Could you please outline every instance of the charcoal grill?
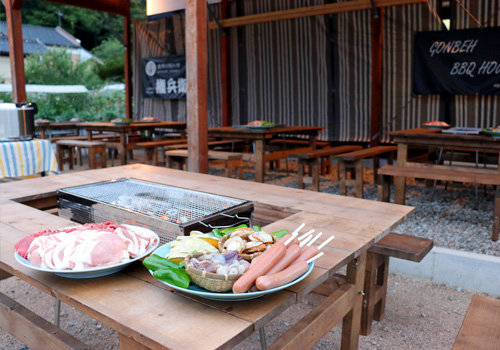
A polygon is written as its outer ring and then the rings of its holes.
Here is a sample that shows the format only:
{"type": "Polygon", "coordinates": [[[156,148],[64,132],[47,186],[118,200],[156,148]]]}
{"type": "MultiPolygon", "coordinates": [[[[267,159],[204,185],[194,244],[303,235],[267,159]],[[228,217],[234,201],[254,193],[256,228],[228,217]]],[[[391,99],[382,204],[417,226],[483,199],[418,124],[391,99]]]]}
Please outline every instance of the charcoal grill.
{"type": "Polygon", "coordinates": [[[253,217],[253,203],[245,200],[160,184],[129,178],[123,178],[114,180],[61,189],[57,191],[58,199],[59,216],[81,223],[113,221],[124,224],[132,224],[148,228],[159,234],[161,243],[166,243],[175,239],[180,235],[188,235],[193,230],[208,232],[214,227],[226,227],[245,223],[250,225],[253,217]]]}

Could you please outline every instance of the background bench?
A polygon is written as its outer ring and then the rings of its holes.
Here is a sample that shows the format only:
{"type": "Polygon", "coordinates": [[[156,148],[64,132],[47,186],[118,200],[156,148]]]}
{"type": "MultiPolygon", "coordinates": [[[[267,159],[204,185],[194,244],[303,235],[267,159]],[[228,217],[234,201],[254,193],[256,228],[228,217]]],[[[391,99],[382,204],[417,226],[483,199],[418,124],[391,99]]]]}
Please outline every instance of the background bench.
{"type": "MultiPolygon", "coordinates": [[[[488,169],[475,168],[452,166],[447,166],[428,164],[408,164],[403,166],[393,165],[387,165],[379,169],[379,173],[382,177],[382,181],[379,184],[379,200],[384,201],[390,201],[390,176],[401,177],[403,178],[408,177],[423,179],[449,181],[488,185],[496,185],[494,204],[492,240],[498,240],[500,224],[500,174],[494,170],[488,169]]],[[[394,202],[398,204],[404,204],[405,194],[405,181],[401,181],[396,187],[395,197],[394,202]]]]}
{"type": "Polygon", "coordinates": [[[496,350],[500,349],[500,300],[477,295],[474,295],[467,312],[452,350],[496,350]]]}
{"type": "Polygon", "coordinates": [[[331,164],[330,156],[361,149],[361,146],[353,145],[345,145],[343,146],[329,147],[321,149],[304,151],[305,152],[291,154],[289,157],[298,159],[298,188],[304,189],[304,177],[305,167],[308,166],[310,175],[312,176],[312,189],[315,191],[319,191],[319,160],[321,159],[323,163],[331,164]]]}
{"type": "MultiPolygon", "coordinates": [[[[232,171],[235,170],[237,171],[237,178],[240,179],[242,178],[242,167],[243,163],[242,158],[242,154],[235,152],[228,152],[208,150],[208,160],[223,160],[226,172],[226,177],[232,177],[232,171]]],[[[165,152],[167,167],[172,168],[178,168],[182,170],[186,162],[188,155],[188,150],[171,150],[165,152]]]]}
{"type": "Polygon", "coordinates": [[[157,166],[158,164],[158,148],[167,146],[171,146],[178,145],[187,147],[187,139],[167,139],[169,140],[150,141],[134,143],[134,148],[141,148],[145,150],[147,162],[150,164],[157,166]]]}
{"type": "Polygon", "coordinates": [[[365,293],[361,321],[361,327],[360,334],[365,335],[370,334],[373,320],[380,321],[384,317],[387,294],[387,286],[389,270],[389,258],[392,257],[417,262],[421,261],[433,247],[433,240],[391,232],[379,241],[368,250],[365,274],[364,291],[365,293]]]}
{"type": "Polygon", "coordinates": [[[338,160],[338,168],[340,191],[340,195],[347,195],[346,186],[349,185],[355,185],[356,197],[363,198],[363,160],[373,158],[374,179],[374,183],[379,183],[378,173],[380,158],[388,158],[388,163],[392,164],[393,158],[393,154],[397,148],[396,146],[376,146],[335,156],[334,158],[338,160]],[[347,180],[347,172],[351,170],[351,180],[347,180]]]}
{"type": "Polygon", "coordinates": [[[97,141],[69,140],[60,140],[56,142],[57,159],[60,172],[64,170],[64,165],[67,161],[69,165],[69,169],[73,169],[75,158],[74,150],[77,149],[79,153],[82,148],[88,149],[89,165],[91,169],[97,169],[99,166],[103,168],[107,168],[106,144],[105,142],[97,141]],[[100,155],[100,161],[98,161],[98,155],[100,155]]]}

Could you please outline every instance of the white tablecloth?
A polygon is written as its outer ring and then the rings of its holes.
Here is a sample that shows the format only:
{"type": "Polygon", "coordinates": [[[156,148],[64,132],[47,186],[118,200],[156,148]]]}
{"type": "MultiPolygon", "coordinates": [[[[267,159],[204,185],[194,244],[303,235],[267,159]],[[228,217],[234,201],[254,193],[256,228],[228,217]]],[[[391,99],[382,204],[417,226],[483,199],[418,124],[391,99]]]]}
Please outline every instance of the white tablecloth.
{"type": "Polygon", "coordinates": [[[38,173],[47,172],[59,173],[56,157],[50,140],[35,140],[30,141],[0,142],[0,178],[7,177],[12,177],[25,176],[38,173]]]}

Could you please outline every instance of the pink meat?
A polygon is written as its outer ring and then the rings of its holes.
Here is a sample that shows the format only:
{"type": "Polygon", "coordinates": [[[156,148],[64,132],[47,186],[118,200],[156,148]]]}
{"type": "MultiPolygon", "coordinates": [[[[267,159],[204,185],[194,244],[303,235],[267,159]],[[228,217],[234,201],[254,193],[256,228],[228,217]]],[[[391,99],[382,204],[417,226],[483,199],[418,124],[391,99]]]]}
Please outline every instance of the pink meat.
{"type": "Polygon", "coordinates": [[[33,265],[48,269],[63,270],[73,269],[77,270],[95,267],[112,265],[123,262],[141,255],[157,241],[156,236],[146,229],[130,229],[123,225],[111,222],[97,224],[87,224],[73,228],[53,231],[45,230],[23,238],[16,245],[16,251],[21,255],[29,260],[33,265]]]}

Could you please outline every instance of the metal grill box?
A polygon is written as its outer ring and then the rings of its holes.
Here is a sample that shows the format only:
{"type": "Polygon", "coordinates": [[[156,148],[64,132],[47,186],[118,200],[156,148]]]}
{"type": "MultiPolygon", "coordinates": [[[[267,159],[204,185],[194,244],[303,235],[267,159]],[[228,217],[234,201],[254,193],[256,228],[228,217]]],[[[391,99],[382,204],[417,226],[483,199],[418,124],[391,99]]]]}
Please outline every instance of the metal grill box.
{"type": "Polygon", "coordinates": [[[132,224],[148,228],[159,234],[161,243],[165,243],[176,239],[180,235],[189,235],[189,231],[196,230],[207,232],[214,227],[225,227],[245,223],[251,225],[253,214],[253,202],[249,201],[171,186],[127,178],[61,189],[57,191],[58,198],[59,216],[63,217],[82,224],[87,223],[112,221],[124,224],[132,224]]]}

